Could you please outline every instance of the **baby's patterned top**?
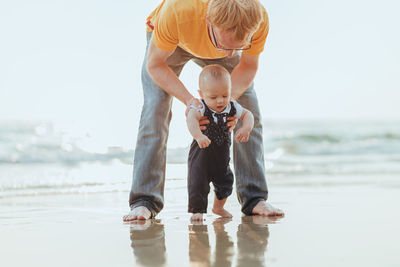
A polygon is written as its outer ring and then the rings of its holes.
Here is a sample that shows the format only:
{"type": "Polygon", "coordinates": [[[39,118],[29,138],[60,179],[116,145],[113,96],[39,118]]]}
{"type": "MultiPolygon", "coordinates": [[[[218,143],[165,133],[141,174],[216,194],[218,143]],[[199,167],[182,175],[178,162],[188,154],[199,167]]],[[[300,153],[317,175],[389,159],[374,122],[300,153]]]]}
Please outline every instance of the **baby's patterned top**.
{"type": "Polygon", "coordinates": [[[226,124],[226,118],[228,117],[241,116],[243,109],[239,103],[235,102],[230,102],[223,112],[217,112],[211,109],[207,106],[203,100],[201,100],[203,104],[203,109],[199,111],[203,114],[202,115],[207,117],[210,122],[207,126],[206,130],[202,131],[211,141],[213,145],[213,143],[219,146],[225,143],[230,144],[231,140],[230,135],[229,128],[226,124]],[[238,114],[237,110],[239,110],[241,114],[238,114]]]}
{"type": "MultiPolygon", "coordinates": [[[[231,109],[231,106],[234,106],[236,109],[236,117],[240,118],[242,114],[243,110],[243,108],[239,103],[235,101],[231,101],[221,113],[229,113],[231,109]]],[[[201,113],[202,116],[206,116],[203,114],[205,113],[206,105],[204,104],[201,109],[193,105],[192,104],[189,108],[197,110],[201,113]]],[[[217,116],[214,114],[219,114],[216,111],[210,108],[208,108],[212,111],[213,115],[213,119],[217,124],[217,116]]],[[[226,119],[224,116],[224,120],[226,123],[226,119]]],[[[203,104],[204,102],[204,100],[200,100],[202,101],[203,104]]]]}

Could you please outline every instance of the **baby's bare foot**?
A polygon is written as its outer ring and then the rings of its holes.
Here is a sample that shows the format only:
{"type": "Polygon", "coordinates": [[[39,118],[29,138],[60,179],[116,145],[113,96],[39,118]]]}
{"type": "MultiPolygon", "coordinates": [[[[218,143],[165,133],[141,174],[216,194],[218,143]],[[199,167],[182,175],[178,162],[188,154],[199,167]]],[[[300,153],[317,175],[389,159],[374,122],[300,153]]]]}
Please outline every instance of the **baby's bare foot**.
{"type": "Polygon", "coordinates": [[[196,221],[194,222],[199,221],[203,221],[203,214],[201,213],[196,213],[192,215],[190,219],[192,221],[196,221]]]}
{"type": "Polygon", "coordinates": [[[224,208],[216,209],[218,208],[214,208],[213,207],[212,212],[215,214],[220,216],[224,218],[231,218],[232,216],[232,214],[231,214],[226,210],[224,208]]]}

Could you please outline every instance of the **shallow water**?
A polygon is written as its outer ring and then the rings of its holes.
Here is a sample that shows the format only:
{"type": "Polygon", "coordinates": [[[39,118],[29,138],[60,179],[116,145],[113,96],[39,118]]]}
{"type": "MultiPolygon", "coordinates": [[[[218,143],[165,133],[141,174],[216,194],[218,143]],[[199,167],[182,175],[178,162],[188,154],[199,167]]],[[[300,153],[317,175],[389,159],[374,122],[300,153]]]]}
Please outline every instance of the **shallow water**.
{"type": "MultiPolygon", "coordinates": [[[[94,141],[89,136],[76,136],[68,130],[50,122],[0,122],[0,198],[17,195],[21,196],[47,194],[69,194],[115,192],[126,192],[130,189],[133,155],[132,147],[107,147],[101,152],[92,149],[86,144],[94,141]]],[[[264,125],[264,138],[265,164],[269,183],[300,183],[302,178],[324,177],[327,182],[342,176],[341,182],[351,183],[364,176],[366,181],[377,179],[382,175],[396,177],[400,175],[400,122],[294,122],[290,123],[266,121],[264,125]],[[348,177],[348,181],[343,181],[343,177],[348,177]]],[[[167,188],[172,188],[185,186],[188,146],[179,148],[169,148],[167,156],[167,188]]]]}
{"type": "Polygon", "coordinates": [[[234,216],[232,220],[219,218],[209,213],[201,226],[190,223],[190,215],[186,213],[186,190],[177,188],[166,191],[166,205],[155,221],[123,223],[122,218],[127,210],[127,192],[46,195],[0,198],[0,252],[3,266],[112,266],[298,266],[399,266],[398,248],[400,215],[397,208],[400,198],[400,187],[378,186],[373,184],[341,185],[318,185],[315,181],[306,185],[272,185],[270,202],[286,211],[285,218],[243,217],[234,195],[228,199],[227,208],[234,216]]]}
{"type": "MultiPolygon", "coordinates": [[[[263,125],[264,131],[264,146],[267,171],[272,174],[288,175],[295,174],[322,174],[373,173],[400,173],[400,123],[395,121],[391,122],[343,122],[339,121],[323,122],[287,122],[265,121],[263,125]]],[[[133,147],[125,146],[101,147],[100,142],[96,143],[97,139],[91,137],[91,133],[82,134],[75,133],[70,129],[51,122],[24,122],[12,121],[10,122],[0,122],[0,164],[17,164],[21,165],[44,164],[62,164],[73,167],[83,163],[101,163],[106,164],[117,161],[127,164],[133,163],[133,147]]],[[[186,162],[190,143],[183,143],[177,148],[169,148],[167,160],[169,164],[186,162]]]]}

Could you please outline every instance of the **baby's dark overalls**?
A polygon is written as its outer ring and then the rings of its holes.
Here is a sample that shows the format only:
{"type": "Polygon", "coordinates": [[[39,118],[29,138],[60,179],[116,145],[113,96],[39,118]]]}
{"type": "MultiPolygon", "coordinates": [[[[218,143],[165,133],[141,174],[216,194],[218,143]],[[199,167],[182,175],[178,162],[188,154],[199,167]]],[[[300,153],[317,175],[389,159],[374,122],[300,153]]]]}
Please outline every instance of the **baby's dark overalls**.
{"type": "Polygon", "coordinates": [[[229,166],[231,137],[229,130],[224,121],[224,117],[233,117],[236,113],[236,109],[233,103],[230,103],[231,109],[229,113],[215,113],[209,109],[202,99],[205,109],[204,114],[211,123],[207,125],[207,129],[202,132],[211,140],[211,144],[206,148],[201,149],[194,139],[191,145],[188,161],[188,192],[189,198],[188,213],[207,213],[207,197],[210,190],[209,182],[212,182],[215,190],[216,197],[220,200],[228,197],[232,192],[233,178],[233,174],[229,166]],[[217,118],[217,122],[214,121],[213,112],[217,118]]]}

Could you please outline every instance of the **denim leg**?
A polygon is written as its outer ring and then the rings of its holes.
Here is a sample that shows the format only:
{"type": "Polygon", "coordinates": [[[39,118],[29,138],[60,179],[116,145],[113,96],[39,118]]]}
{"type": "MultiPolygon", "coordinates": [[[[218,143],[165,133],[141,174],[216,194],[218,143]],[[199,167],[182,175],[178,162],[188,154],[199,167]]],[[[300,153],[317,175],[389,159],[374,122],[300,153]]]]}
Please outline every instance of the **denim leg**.
{"type": "Polygon", "coordinates": [[[144,206],[148,208],[152,212],[153,216],[163,208],[163,200],[165,176],[166,158],[166,146],[169,129],[169,125],[172,115],[171,111],[172,97],[155,84],[147,72],[145,62],[142,68],[142,79],[144,98],[137,139],[137,143],[135,149],[133,177],[129,203],[131,207],[144,206]]]}
{"type": "MultiPolygon", "coordinates": [[[[262,200],[266,200],[268,195],[268,190],[266,182],[264,160],[264,153],[261,117],[257,97],[254,88],[254,84],[252,84],[238,100],[241,105],[252,112],[254,116],[254,127],[250,134],[248,142],[244,143],[238,143],[234,142],[233,149],[234,164],[236,179],[236,187],[239,201],[242,206],[242,212],[251,216],[252,210],[257,203],[262,200]]],[[[241,127],[241,121],[239,121],[234,132],[241,127]]]]}
{"type": "MultiPolygon", "coordinates": [[[[171,109],[172,103],[172,97],[159,87],[152,79],[147,71],[147,62],[146,57],[142,66],[142,81],[144,101],[142,109],[136,146],[135,150],[133,174],[132,185],[129,200],[130,207],[145,206],[151,211],[153,217],[163,208],[164,202],[164,192],[166,159],[166,147],[169,130],[169,125],[172,115],[171,109]]],[[[167,63],[178,77],[186,62],[190,59],[191,55],[181,49],[177,48],[173,54],[167,59],[167,63]]],[[[151,39],[151,34],[147,34],[148,46],[151,39]]]]}
{"type": "MultiPolygon", "coordinates": [[[[234,142],[233,147],[233,154],[235,171],[237,195],[239,201],[242,206],[242,212],[247,215],[251,215],[252,210],[257,203],[262,200],[266,200],[268,195],[268,191],[266,182],[264,160],[264,154],[261,118],[257,97],[254,88],[254,82],[237,101],[244,107],[251,111],[254,116],[254,127],[247,143],[238,143],[234,142]]],[[[238,53],[231,57],[227,57],[219,59],[206,59],[194,58],[193,61],[202,67],[212,64],[218,64],[224,66],[230,73],[240,61],[240,54],[238,53]]],[[[241,123],[239,120],[235,129],[240,129],[241,123]]]]}

